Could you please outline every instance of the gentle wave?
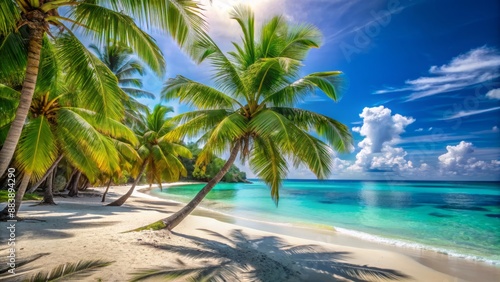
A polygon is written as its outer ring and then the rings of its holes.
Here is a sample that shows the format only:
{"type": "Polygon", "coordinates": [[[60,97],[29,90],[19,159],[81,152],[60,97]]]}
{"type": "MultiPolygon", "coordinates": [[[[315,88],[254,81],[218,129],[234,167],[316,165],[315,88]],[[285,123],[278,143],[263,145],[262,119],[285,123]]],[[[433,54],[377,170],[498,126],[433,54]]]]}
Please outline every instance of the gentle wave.
{"type": "Polygon", "coordinates": [[[454,257],[460,258],[473,261],[477,261],[482,262],[493,265],[500,265],[500,260],[494,260],[478,256],[462,254],[455,251],[426,245],[413,242],[408,242],[400,240],[387,238],[363,232],[348,229],[337,227],[335,227],[335,230],[340,233],[361,239],[367,241],[375,242],[380,243],[401,247],[422,250],[428,250],[454,257]]]}
{"type": "MultiPolygon", "coordinates": [[[[479,256],[462,254],[455,251],[413,242],[409,242],[401,240],[388,238],[359,231],[333,226],[326,226],[302,221],[288,222],[280,222],[276,221],[272,222],[254,218],[234,215],[217,209],[227,205],[215,202],[212,202],[212,205],[206,206],[199,206],[198,208],[214,213],[233,218],[272,225],[288,227],[297,227],[328,230],[332,228],[339,233],[350,236],[367,241],[391,245],[398,247],[422,250],[426,250],[435,252],[458,258],[486,263],[492,265],[500,265],[500,260],[495,260],[479,256]]],[[[149,191],[151,195],[173,202],[185,204],[191,199],[180,197],[181,199],[174,200],[167,198],[165,194],[160,193],[156,193],[149,191]]]]}

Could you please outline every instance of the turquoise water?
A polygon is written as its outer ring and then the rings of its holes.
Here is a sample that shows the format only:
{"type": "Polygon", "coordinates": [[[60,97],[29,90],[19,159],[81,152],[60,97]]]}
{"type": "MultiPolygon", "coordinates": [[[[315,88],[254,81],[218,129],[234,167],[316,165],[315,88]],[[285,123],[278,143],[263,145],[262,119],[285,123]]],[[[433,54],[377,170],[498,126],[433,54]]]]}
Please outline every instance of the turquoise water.
{"type": "MultiPolygon", "coordinates": [[[[478,182],[397,182],[339,181],[287,180],[280,191],[280,199],[278,208],[271,199],[268,188],[261,181],[256,181],[252,184],[218,184],[202,203],[204,207],[235,216],[274,223],[297,224],[321,224],[335,227],[338,231],[366,239],[415,248],[424,248],[466,258],[500,264],[500,183],[478,182]]],[[[154,194],[164,198],[183,202],[187,202],[204,186],[197,184],[169,188],[161,192],[155,190],[154,194]]]]}

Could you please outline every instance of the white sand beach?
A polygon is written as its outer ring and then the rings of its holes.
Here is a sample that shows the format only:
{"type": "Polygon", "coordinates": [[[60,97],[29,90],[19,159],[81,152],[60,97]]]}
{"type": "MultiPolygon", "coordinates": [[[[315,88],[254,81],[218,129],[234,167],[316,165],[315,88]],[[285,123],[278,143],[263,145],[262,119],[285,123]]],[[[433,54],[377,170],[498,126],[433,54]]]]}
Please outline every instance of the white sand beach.
{"type": "MultiPolygon", "coordinates": [[[[50,270],[63,263],[75,263],[81,260],[98,259],[113,261],[111,265],[98,269],[86,277],[81,277],[76,281],[130,281],[136,272],[155,269],[162,270],[202,268],[207,271],[212,270],[231,281],[427,281],[473,281],[469,277],[476,277],[478,281],[489,281],[500,273],[500,269],[465,261],[448,260],[445,255],[414,251],[388,246],[379,248],[373,243],[340,238],[327,243],[322,240],[308,240],[307,229],[296,238],[292,228],[288,237],[281,226],[281,232],[273,233],[228,223],[207,216],[191,215],[172,232],[158,231],[126,232],[154,222],[167,216],[178,209],[180,205],[136,191],[123,207],[102,206],[99,195],[103,189],[94,188],[77,198],[55,198],[57,206],[39,206],[33,201],[24,202],[19,215],[25,219],[16,223],[16,263],[38,254],[46,254],[30,263],[16,267],[17,277],[7,273],[2,274],[0,281],[14,281],[21,277],[27,278],[37,272],[50,270]],[[468,268],[477,272],[465,277],[458,277],[440,270],[454,267],[468,268]],[[369,275],[378,271],[387,276],[386,280],[369,275]]],[[[8,251],[6,232],[7,222],[2,222],[0,249],[3,269],[8,251]]],[[[125,192],[129,188],[116,186],[109,189],[108,203],[125,192]]],[[[184,276],[172,281],[186,281],[188,276],[184,276]]],[[[147,281],[165,281],[157,277],[147,281]]]]}

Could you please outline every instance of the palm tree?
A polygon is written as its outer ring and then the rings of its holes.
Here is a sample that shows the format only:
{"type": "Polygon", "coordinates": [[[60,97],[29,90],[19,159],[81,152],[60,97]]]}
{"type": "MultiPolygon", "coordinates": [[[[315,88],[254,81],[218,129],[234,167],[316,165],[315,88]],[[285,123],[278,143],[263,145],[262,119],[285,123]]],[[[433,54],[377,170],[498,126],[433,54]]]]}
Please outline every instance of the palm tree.
{"type": "Polygon", "coordinates": [[[110,70],[114,73],[118,80],[118,83],[121,88],[128,96],[124,101],[125,111],[125,122],[129,124],[137,121],[137,117],[148,108],[146,106],[135,99],[140,98],[145,98],[154,99],[155,95],[152,93],[141,89],[143,86],[142,79],[133,76],[139,75],[142,76],[145,74],[145,70],[142,64],[139,60],[133,58],[133,54],[130,48],[115,44],[104,47],[102,51],[92,43],[89,47],[110,70]]]}
{"type": "Polygon", "coordinates": [[[15,215],[18,211],[25,191],[29,181],[41,179],[53,165],[61,160],[60,154],[74,167],[92,181],[98,173],[102,171],[110,173],[119,170],[119,150],[123,150],[116,142],[124,143],[135,153],[133,146],[138,144],[138,140],[130,129],[118,121],[108,118],[99,118],[96,113],[78,106],[74,99],[75,93],[63,87],[62,83],[57,85],[61,90],[56,90],[42,94],[37,94],[30,108],[29,118],[21,136],[15,155],[14,164],[24,174],[16,194],[15,215]]]}
{"type": "Polygon", "coordinates": [[[111,206],[121,206],[130,196],[133,192],[142,174],[146,171],[146,178],[149,184],[157,183],[161,186],[162,181],[172,182],[177,180],[182,176],[186,176],[187,172],[179,157],[190,158],[192,157],[189,149],[178,143],[180,141],[165,138],[164,136],[174,129],[175,125],[170,118],[166,118],[166,114],[173,111],[172,108],[160,105],[156,105],[152,113],[147,109],[142,126],[137,125],[135,130],[139,137],[140,145],[138,152],[141,157],[140,168],[134,181],[131,187],[127,193],[115,201],[109,204],[111,206]]]}
{"type": "Polygon", "coordinates": [[[121,91],[115,91],[116,78],[88,52],[74,32],[90,37],[94,42],[107,43],[112,40],[122,45],[130,46],[145,63],[159,75],[163,75],[165,63],[161,52],[153,38],[139,28],[138,24],[147,28],[166,31],[183,47],[189,46],[188,42],[206,27],[201,14],[201,9],[197,2],[189,0],[142,1],[130,0],[97,0],[93,1],[73,0],[2,0],[0,4],[0,54],[2,58],[10,58],[7,62],[0,63],[0,81],[15,74],[25,72],[21,92],[20,102],[0,153],[0,175],[4,174],[11,161],[27,117],[35,89],[41,79],[37,79],[39,75],[39,65],[48,36],[57,30],[64,35],[61,40],[57,40],[57,51],[70,84],[81,86],[83,99],[89,108],[103,116],[114,118],[123,116],[123,106],[120,102],[121,91]]]}
{"type": "Polygon", "coordinates": [[[303,165],[308,168],[319,178],[323,179],[328,176],[332,168],[331,147],[340,152],[348,151],[352,143],[352,138],[348,128],[333,118],[310,111],[293,107],[316,90],[320,90],[336,102],[339,98],[338,88],[340,71],[319,72],[300,77],[299,72],[301,63],[310,49],[319,47],[321,35],[318,29],[310,25],[302,25],[290,26],[281,15],[274,17],[262,26],[259,37],[255,35],[254,16],[250,9],[240,6],[235,8],[231,15],[239,24],[243,33],[242,44],[234,44],[236,51],[226,56],[211,39],[205,38],[198,46],[199,59],[209,59],[214,69],[215,88],[197,82],[181,76],[168,80],[162,93],[166,100],[176,98],[199,110],[185,113],[173,118],[181,124],[166,136],[166,138],[179,138],[201,136],[200,142],[205,144],[197,160],[198,165],[205,164],[209,161],[212,154],[219,154],[229,150],[229,158],[219,173],[215,175],[185,207],[163,221],[165,228],[171,230],[189,214],[221,179],[229,169],[239,153],[242,161],[248,161],[252,171],[270,187],[272,197],[277,205],[279,198],[279,190],[288,171],[288,159],[296,166],[303,165]]]}

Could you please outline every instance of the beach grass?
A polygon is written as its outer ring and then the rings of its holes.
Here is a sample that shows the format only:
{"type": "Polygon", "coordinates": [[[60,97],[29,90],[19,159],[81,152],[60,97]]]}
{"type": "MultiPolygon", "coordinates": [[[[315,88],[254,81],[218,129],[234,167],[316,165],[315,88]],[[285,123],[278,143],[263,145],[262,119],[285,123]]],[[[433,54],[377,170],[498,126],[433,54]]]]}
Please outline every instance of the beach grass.
{"type": "Polygon", "coordinates": [[[162,220],[158,220],[160,221],[157,221],[148,225],[132,230],[123,233],[132,232],[137,232],[147,230],[151,230],[155,231],[159,230],[164,229],[166,225],[165,224],[162,220]]]}
{"type": "MultiPolygon", "coordinates": [[[[43,198],[43,197],[37,194],[33,193],[28,193],[23,196],[23,200],[42,200],[43,198]]],[[[6,190],[0,190],[0,202],[7,202],[9,198],[8,196],[9,192],[6,190]]]]}

